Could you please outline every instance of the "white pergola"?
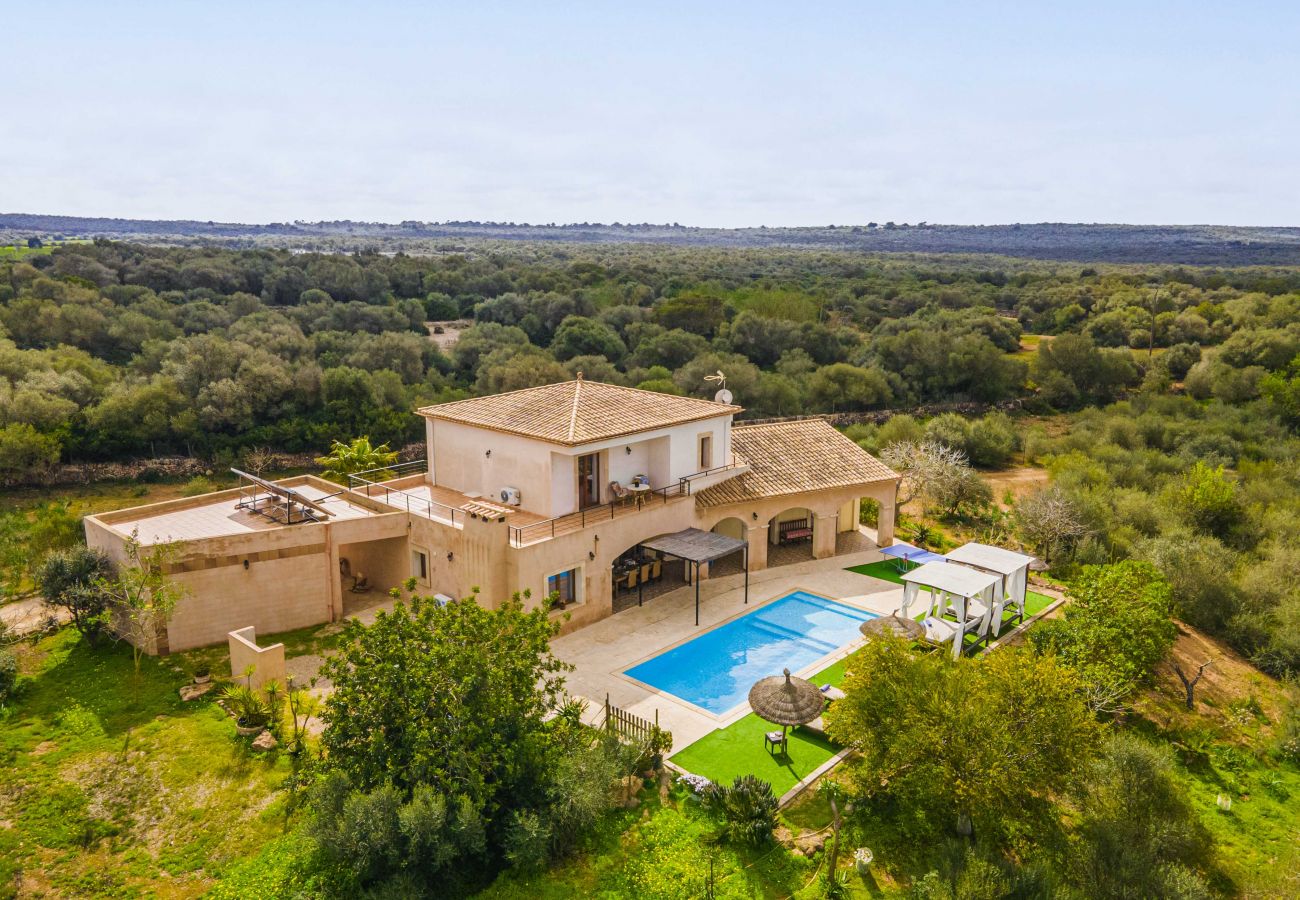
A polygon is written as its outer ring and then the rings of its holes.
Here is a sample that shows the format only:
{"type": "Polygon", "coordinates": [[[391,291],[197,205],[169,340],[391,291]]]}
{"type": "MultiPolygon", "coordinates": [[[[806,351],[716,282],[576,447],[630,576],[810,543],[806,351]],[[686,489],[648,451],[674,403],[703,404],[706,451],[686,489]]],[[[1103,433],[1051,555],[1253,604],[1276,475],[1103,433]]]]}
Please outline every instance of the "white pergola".
{"type": "Polygon", "coordinates": [[[992,619],[992,632],[995,638],[1001,629],[1003,612],[1006,605],[1013,604],[1016,608],[1019,621],[1024,621],[1029,567],[1033,557],[998,547],[977,543],[969,543],[947,554],[946,559],[950,562],[999,576],[1002,582],[1000,591],[1001,599],[995,606],[992,619]]]}
{"type": "Polygon", "coordinates": [[[998,575],[944,562],[931,562],[903,574],[904,596],[900,616],[910,617],[922,587],[930,591],[930,600],[924,625],[929,639],[940,643],[951,640],[953,644],[953,659],[960,658],[966,633],[976,632],[981,636],[987,635],[992,609],[1001,606],[1002,579],[998,575]],[[951,604],[956,623],[942,619],[951,604]]]}

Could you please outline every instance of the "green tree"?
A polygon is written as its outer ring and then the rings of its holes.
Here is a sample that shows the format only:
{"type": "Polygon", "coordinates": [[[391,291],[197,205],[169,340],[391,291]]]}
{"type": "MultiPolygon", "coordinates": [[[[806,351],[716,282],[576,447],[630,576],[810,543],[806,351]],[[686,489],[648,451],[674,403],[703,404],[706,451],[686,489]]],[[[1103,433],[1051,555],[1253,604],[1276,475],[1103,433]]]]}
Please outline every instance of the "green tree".
{"type": "Polygon", "coordinates": [[[67,611],[74,626],[93,646],[107,625],[109,599],[101,583],[112,575],[112,563],[102,551],[84,547],[55,551],[46,556],[38,569],[36,581],[44,603],[48,606],[67,611]]]}
{"type": "Polygon", "coordinates": [[[1050,800],[1070,785],[1079,768],[1090,759],[1100,738],[1100,728],[1079,698],[1077,678],[1053,659],[1010,648],[977,660],[951,660],[947,654],[919,655],[898,638],[875,638],[853,657],[843,688],[846,695],[825,714],[828,735],[859,753],[848,769],[853,792],[874,809],[899,811],[896,824],[910,839],[929,840],[968,820],[985,839],[1000,839],[1052,820],[1050,800]]]}
{"type": "Polygon", "coordinates": [[[1172,619],[1172,593],[1168,583],[1150,563],[1128,560],[1112,565],[1084,567],[1068,588],[1069,601],[1062,618],[1043,622],[1029,632],[1030,645],[1039,652],[1053,655],[1064,665],[1075,671],[1086,689],[1089,706],[1099,712],[1117,711],[1134,689],[1149,678],[1156,664],[1168,655],[1178,630],[1172,619]]]}
{"type": "Polygon", "coordinates": [[[170,578],[168,573],[177,555],[177,548],[169,543],[145,546],[140,543],[137,531],[133,531],[125,544],[125,560],[112,576],[100,580],[98,585],[107,597],[110,621],[114,630],[131,644],[135,673],[139,674],[142,656],[156,647],[160,632],[186,593],[184,586],[170,578]]]}
{"type": "Polygon", "coordinates": [[[488,610],[472,598],[442,607],[418,597],[378,615],[373,625],[363,626],[353,618],[344,627],[341,652],[326,660],[321,673],[335,685],[321,715],[327,726],[322,737],[330,768],[346,772],[354,786],[366,792],[388,782],[408,793],[418,784],[428,784],[440,795],[467,795],[490,809],[519,802],[539,779],[546,734],[545,716],[556,704],[562,690],[565,665],[550,653],[549,642],[559,628],[541,607],[526,612],[519,597],[488,610]]]}
{"type": "Polygon", "coordinates": [[[1235,482],[1226,475],[1223,466],[1211,466],[1199,460],[1182,478],[1175,487],[1174,502],[1187,523],[1197,531],[1224,539],[1230,536],[1241,521],[1243,513],[1235,482]]]}
{"type": "Polygon", "coordinates": [[[391,451],[386,443],[374,447],[368,436],[355,438],[349,443],[333,442],[330,453],[314,460],[323,467],[322,477],[330,481],[343,485],[348,483],[347,475],[392,466],[397,462],[398,455],[395,451],[391,451]]]}
{"type": "Polygon", "coordinates": [[[589,355],[602,356],[617,364],[627,355],[626,345],[613,328],[596,320],[580,316],[571,316],[563,320],[556,332],[550,348],[557,360],[564,361],[578,356],[589,355]]]}
{"type": "Polygon", "coordinates": [[[655,319],[667,329],[680,329],[711,339],[726,317],[722,300],[697,292],[688,291],[661,301],[655,308],[655,319]]]}
{"type": "Polygon", "coordinates": [[[28,423],[14,423],[0,427],[0,484],[9,485],[35,478],[58,462],[62,445],[57,437],[41,433],[28,423]]]}
{"type": "Polygon", "coordinates": [[[1098,759],[1090,763],[1074,793],[1078,811],[1077,840],[1071,860],[1072,878],[1089,897],[1122,899],[1138,897],[1163,898],[1208,897],[1212,895],[1196,872],[1206,870],[1211,863],[1212,841],[1176,776],[1167,753],[1123,731],[1110,737],[1098,759]]]}
{"type": "Polygon", "coordinates": [[[1260,393],[1270,404],[1284,422],[1293,429],[1300,428],[1300,358],[1293,361],[1286,372],[1274,372],[1263,377],[1259,383],[1260,393]]]}
{"type": "Polygon", "coordinates": [[[838,411],[863,410],[888,404],[892,396],[887,379],[878,369],[854,366],[847,363],[837,363],[817,369],[810,377],[808,385],[809,401],[815,409],[823,411],[838,411]]]}

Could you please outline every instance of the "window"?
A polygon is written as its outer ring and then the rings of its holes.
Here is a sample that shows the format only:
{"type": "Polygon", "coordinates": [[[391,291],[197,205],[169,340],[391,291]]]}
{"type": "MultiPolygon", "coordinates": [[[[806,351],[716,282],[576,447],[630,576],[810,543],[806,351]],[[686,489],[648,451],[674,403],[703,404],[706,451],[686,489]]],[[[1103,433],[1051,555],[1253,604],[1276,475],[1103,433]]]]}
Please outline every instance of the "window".
{"type": "Polygon", "coordinates": [[[705,433],[700,435],[699,442],[699,471],[705,471],[713,467],[713,456],[712,452],[713,436],[711,433],[705,433]]]}
{"type": "Polygon", "coordinates": [[[579,569],[575,568],[549,576],[547,580],[547,598],[558,596],[557,605],[561,606],[578,603],[579,569]]]}
{"type": "Polygon", "coordinates": [[[429,584],[429,557],[427,552],[421,549],[413,548],[411,551],[411,575],[423,584],[429,584]]]}

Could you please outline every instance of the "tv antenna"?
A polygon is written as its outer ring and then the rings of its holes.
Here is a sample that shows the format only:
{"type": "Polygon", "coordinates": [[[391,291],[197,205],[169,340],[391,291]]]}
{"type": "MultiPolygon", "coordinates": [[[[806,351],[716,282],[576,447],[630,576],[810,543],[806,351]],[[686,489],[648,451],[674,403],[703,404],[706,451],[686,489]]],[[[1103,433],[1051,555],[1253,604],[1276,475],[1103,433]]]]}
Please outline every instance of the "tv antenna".
{"type": "Polygon", "coordinates": [[[704,376],[704,380],[717,383],[718,389],[714,397],[714,401],[725,404],[730,404],[733,399],[733,395],[725,386],[726,376],[720,369],[713,375],[708,375],[704,376]]]}

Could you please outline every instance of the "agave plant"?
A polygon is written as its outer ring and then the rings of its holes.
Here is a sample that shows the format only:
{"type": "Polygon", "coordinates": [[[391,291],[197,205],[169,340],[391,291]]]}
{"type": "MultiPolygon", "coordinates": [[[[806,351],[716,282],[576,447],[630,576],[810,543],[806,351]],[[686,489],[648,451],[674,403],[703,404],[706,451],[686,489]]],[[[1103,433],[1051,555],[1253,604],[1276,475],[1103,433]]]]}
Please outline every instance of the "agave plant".
{"type": "Polygon", "coordinates": [[[270,718],[270,706],[258,691],[246,685],[232,685],[223,692],[223,699],[229,706],[236,716],[239,727],[252,727],[266,724],[270,718]]]}

